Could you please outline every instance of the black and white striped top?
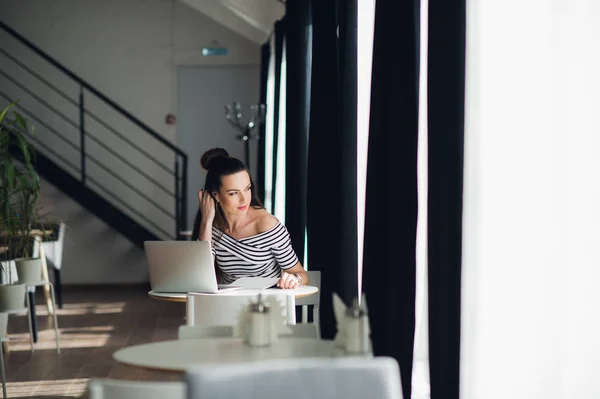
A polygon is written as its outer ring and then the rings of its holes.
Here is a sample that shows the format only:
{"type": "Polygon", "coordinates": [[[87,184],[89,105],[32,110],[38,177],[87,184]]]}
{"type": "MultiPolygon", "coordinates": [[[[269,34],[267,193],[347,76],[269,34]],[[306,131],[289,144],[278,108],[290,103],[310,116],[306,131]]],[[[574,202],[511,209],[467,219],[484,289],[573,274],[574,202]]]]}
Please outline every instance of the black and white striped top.
{"type": "Polygon", "coordinates": [[[292,247],[289,232],[279,221],[276,226],[262,233],[237,240],[213,226],[212,231],[212,249],[217,265],[223,273],[219,282],[223,284],[229,284],[242,277],[281,277],[281,271],[291,268],[298,263],[298,259],[292,247]]]}

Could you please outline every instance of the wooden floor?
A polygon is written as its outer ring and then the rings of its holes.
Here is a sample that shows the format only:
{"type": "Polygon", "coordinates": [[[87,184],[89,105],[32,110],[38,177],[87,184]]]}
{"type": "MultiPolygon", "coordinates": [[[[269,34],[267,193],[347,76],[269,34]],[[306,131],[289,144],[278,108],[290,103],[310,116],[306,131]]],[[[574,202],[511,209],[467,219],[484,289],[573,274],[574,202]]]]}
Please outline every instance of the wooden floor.
{"type": "Polygon", "coordinates": [[[85,397],[87,382],[94,377],[136,380],[168,381],[181,379],[181,374],[152,371],[119,364],[111,358],[113,353],[120,348],[137,344],[176,338],[178,325],[184,324],[185,304],[153,300],[147,296],[147,289],[140,287],[64,287],[64,307],[57,312],[60,335],[61,355],[56,353],[53,324],[43,302],[40,288],[37,297],[37,316],[39,339],[34,346],[35,354],[30,351],[27,319],[25,315],[10,315],[8,331],[10,352],[5,354],[5,364],[8,398],[34,397],[40,398],[53,397],[85,397]]]}

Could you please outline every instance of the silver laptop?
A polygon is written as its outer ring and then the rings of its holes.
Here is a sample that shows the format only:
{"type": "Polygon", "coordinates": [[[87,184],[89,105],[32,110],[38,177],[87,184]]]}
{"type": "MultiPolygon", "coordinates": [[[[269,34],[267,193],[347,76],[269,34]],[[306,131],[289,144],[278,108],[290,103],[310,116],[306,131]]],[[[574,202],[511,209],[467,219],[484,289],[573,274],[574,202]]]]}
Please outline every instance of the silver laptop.
{"type": "Polygon", "coordinates": [[[216,293],[226,292],[241,289],[242,286],[218,285],[213,264],[213,259],[209,242],[203,241],[145,241],[144,246],[149,269],[150,282],[152,291],[162,293],[185,293],[189,292],[216,293]]]}

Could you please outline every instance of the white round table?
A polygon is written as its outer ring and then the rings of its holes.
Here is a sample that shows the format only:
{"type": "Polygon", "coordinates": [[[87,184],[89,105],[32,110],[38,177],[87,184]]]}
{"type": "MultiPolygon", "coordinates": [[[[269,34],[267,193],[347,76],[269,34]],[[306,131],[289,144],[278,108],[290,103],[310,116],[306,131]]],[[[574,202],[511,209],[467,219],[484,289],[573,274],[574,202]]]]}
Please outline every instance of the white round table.
{"type": "MultiPolygon", "coordinates": [[[[284,290],[275,288],[263,290],[258,290],[244,289],[216,294],[205,294],[208,295],[246,295],[249,293],[253,293],[257,295],[260,293],[281,293],[281,292],[292,295],[298,298],[306,297],[314,294],[318,292],[318,288],[313,286],[307,285],[309,286],[301,286],[295,289],[284,290]]],[[[176,302],[187,302],[187,293],[159,293],[149,290],[148,295],[155,299],[176,302]]]]}
{"type": "Polygon", "coordinates": [[[121,349],[114,353],[113,357],[117,361],[128,365],[166,371],[183,372],[192,364],[205,363],[223,363],[228,364],[261,360],[312,357],[331,357],[341,354],[334,348],[333,341],[301,338],[280,338],[267,347],[251,347],[243,342],[241,338],[203,338],[201,339],[187,339],[167,341],[138,345],[121,349]]]}
{"type": "Polygon", "coordinates": [[[186,302],[187,300],[187,294],[185,293],[163,293],[159,292],[149,291],[147,295],[154,299],[167,301],[172,302],[186,302]]]}

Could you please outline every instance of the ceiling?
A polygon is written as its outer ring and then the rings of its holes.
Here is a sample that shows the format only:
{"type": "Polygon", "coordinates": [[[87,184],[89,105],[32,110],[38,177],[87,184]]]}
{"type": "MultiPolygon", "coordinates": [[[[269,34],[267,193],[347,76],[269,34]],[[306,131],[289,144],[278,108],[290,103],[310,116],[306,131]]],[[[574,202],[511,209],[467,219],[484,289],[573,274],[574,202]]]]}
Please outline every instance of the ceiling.
{"type": "Polygon", "coordinates": [[[180,0],[183,2],[214,20],[244,37],[258,44],[262,44],[267,40],[275,21],[282,18],[285,13],[285,4],[279,0],[180,0]]]}

